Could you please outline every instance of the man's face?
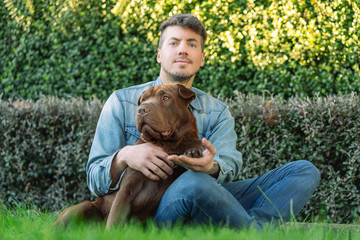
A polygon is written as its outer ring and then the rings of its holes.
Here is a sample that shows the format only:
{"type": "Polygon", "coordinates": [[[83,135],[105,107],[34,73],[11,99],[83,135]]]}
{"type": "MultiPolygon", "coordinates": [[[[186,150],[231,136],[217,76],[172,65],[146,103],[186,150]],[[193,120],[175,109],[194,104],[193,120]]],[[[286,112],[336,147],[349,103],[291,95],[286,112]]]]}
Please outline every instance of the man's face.
{"type": "Polygon", "coordinates": [[[199,68],[203,66],[205,55],[202,51],[201,46],[201,36],[197,34],[191,29],[178,26],[171,26],[166,28],[165,32],[163,34],[163,44],[158,50],[157,60],[161,65],[160,75],[163,81],[178,82],[182,83],[185,82],[192,82],[196,73],[198,72],[199,68]]]}

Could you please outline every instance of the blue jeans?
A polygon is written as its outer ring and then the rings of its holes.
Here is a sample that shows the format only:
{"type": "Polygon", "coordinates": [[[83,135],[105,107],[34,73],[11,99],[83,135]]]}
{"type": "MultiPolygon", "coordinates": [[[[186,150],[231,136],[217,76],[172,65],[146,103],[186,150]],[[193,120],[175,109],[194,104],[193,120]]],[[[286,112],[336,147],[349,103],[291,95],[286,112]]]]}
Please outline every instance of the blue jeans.
{"type": "Polygon", "coordinates": [[[289,220],[292,214],[297,215],[310,198],[318,186],[320,179],[320,174],[317,168],[311,163],[307,161],[302,160],[289,163],[268,172],[259,177],[244,180],[230,183],[222,184],[217,183],[214,178],[205,173],[188,171],[181,175],[168,189],[165,193],[160,203],[154,218],[155,222],[159,225],[173,225],[178,222],[220,225],[225,225],[237,228],[245,228],[254,227],[260,231],[265,225],[275,225],[289,220]],[[267,197],[262,194],[258,187],[259,186],[267,197]]]}

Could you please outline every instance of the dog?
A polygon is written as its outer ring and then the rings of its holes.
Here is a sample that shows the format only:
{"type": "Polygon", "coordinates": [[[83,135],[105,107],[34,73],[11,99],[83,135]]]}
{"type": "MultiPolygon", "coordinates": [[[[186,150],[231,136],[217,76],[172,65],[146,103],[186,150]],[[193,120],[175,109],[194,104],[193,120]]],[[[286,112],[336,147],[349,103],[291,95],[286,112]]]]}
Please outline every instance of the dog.
{"type": "MultiPolygon", "coordinates": [[[[195,158],[201,157],[203,149],[196,125],[196,120],[189,107],[190,102],[195,99],[196,95],[192,90],[180,84],[168,84],[151,87],[147,90],[143,92],[138,101],[138,106],[136,114],[136,126],[140,134],[140,138],[136,144],[149,143],[159,146],[169,155],[184,155],[195,158]]],[[[133,218],[144,224],[148,218],[154,215],[163,195],[172,182],[183,173],[187,170],[183,167],[178,165],[173,168],[173,174],[169,176],[164,180],[152,181],[140,172],[129,167],[125,171],[118,190],[107,195],[100,197],[94,202],[86,201],[66,209],[62,212],[54,224],[55,226],[60,225],[66,226],[72,220],[89,220],[106,221],[106,228],[121,224],[133,218]]]]}

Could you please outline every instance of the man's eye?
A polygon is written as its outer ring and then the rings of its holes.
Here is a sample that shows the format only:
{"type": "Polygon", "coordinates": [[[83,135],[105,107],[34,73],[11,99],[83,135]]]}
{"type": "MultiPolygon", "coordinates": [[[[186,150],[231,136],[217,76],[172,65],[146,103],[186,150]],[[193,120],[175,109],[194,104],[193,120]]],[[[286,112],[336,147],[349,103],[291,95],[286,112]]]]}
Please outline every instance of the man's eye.
{"type": "Polygon", "coordinates": [[[196,47],[196,44],[191,44],[193,43],[189,44],[190,47],[196,47]]]}
{"type": "Polygon", "coordinates": [[[166,101],[168,101],[170,98],[167,96],[163,96],[163,100],[166,101]]]}
{"type": "Polygon", "coordinates": [[[171,42],[170,44],[171,46],[175,46],[177,44],[175,42],[171,42]]]}

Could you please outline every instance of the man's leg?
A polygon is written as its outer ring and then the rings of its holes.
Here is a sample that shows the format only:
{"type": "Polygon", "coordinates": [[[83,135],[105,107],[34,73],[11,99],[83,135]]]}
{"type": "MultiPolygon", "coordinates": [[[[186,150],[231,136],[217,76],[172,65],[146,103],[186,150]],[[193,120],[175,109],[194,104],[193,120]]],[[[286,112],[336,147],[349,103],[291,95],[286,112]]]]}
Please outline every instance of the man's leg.
{"type": "Polygon", "coordinates": [[[165,193],[160,203],[154,218],[155,222],[159,225],[168,225],[173,226],[176,222],[191,223],[193,222],[202,224],[225,225],[238,228],[248,227],[252,226],[260,230],[261,226],[256,222],[254,217],[249,216],[245,209],[241,205],[226,189],[216,182],[214,178],[205,173],[188,171],[181,175],[168,189],[165,193]]]}
{"type": "Polygon", "coordinates": [[[311,163],[307,161],[295,161],[278,168],[272,170],[258,177],[237,182],[225,184],[223,185],[241,204],[250,216],[254,216],[256,220],[264,223],[281,224],[281,218],[285,223],[290,219],[292,214],[295,216],[301,211],[316,189],[319,184],[320,178],[320,174],[317,168],[311,163]],[[259,186],[264,193],[262,195],[259,186]]]}
{"type": "Polygon", "coordinates": [[[273,170],[259,177],[226,184],[222,186],[207,174],[198,172],[187,172],[180,176],[169,188],[164,195],[161,201],[155,216],[155,221],[159,224],[173,224],[179,220],[184,222],[209,223],[216,225],[227,224],[232,227],[242,228],[253,225],[256,229],[261,229],[261,223],[270,223],[272,220],[275,225],[280,217],[276,209],[278,209],[285,222],[291,217],[290,203],[292,198],[293,206],[293,211],[295,215],[301,210],[313,193],[318,185],[320,177],[319,171],[310,162],[304,161],[297,161],[273,170]],[[266,195],[272,202],[271,204],[261,193],[257,186],[259,186],[266,195]]]}

